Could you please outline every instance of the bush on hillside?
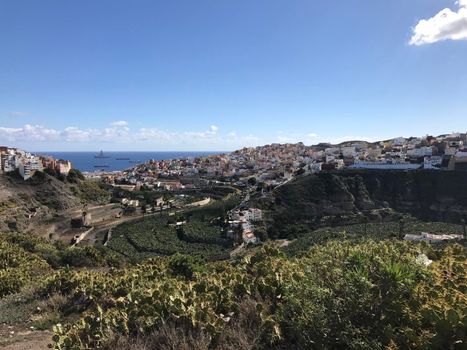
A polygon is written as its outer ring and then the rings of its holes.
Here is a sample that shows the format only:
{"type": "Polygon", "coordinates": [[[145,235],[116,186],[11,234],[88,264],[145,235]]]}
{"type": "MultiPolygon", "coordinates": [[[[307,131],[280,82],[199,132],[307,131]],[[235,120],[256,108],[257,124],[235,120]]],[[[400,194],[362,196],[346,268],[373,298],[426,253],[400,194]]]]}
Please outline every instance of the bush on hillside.
{"type": "Polygon", "coordinates": [[[308,349],[384,349],[410,348],[455,349],[465,340],[466,318],[465,284],[463,271],[466,255],[465,248],[458,245],[451,245],[433,254],[433,248],[399,241],[331,242],[313,248],[300,258],[286,258],[281,252],[269,245],[234,265],[230,261],[205,265],[204,271],[195,271],[197,264],[185,257],[159,258],[125,270],[110,271],[105,274],[96,271],[60,272],[47,281],[45,291],[49,293],[62,293],[87,310],[86,316],[74,324],[56,327],[54,339],[56,348],[100,347],[118,336],[131,339],[147,337],[162,330],[164,324],[182,330],[187,334],[201,332],[206,335],[211,349],[232,348],[237,339],[221,336],[225,334],[248,334],[248,325],[239,326],[237,319],[245,319],[242,304],[246,299],[253,299],[248,319],[257,320],[254,338],[248,343],[250,348],[267,349],[308,349]],[[435,260],[429,267],[419,263],[417,258],[422,251],[435,260]],[[177,276],[192,277],[188,280],[174,277],[174,270],[177,276]]]}

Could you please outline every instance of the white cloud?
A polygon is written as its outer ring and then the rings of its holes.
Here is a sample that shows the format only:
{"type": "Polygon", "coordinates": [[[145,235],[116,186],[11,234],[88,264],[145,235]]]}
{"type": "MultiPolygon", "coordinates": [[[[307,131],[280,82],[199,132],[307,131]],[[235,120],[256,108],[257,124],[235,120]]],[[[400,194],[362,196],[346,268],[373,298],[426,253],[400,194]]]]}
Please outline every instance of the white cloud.
{"type": "Polygon", "coordinates": [[[234,132],[226,134],[220,134],[218,126],[212,125],[203,131],[172,132],[155,128],[140,128],[136,130],[132,130],[121,121],[111,123],[109,127],[98,129],[94,128],[82,129],[75,126],[71,126],[60,129],[47,128],[43,126],[26,124],[22,127],[15,128],[7,127],[0,127],[0,140],[4,140],[12,145],[17,144],[26,145],[36,142],[62,145],[66,143],[81,148],[88,148],[83,144],[90,144],[94,145],[105,143],[111,143],[117,145],[126,144],[125,148],[139,147],[145,149],[149,147],[169,148],[173,149],[181,147],[189,149],[215,149],[219,150],[234,149],[245,146],[259,145],[259,139],[252,135],[238,135],[234,132]]]}
{"type": "Polygon", "coordinates": [[[199,132],[188,131],[186,132],[185,133],[186,136],[195,138],[200,139],[211,139],[217,136],[219,129],[217,126],[213,125],[211,125],[208,130],[199,132]]]}
{"type": "Polygon", "coordinates": [[[26,124],[21,128],[16,128],[0,127],[0,136],[8,141],[24,140],[31,141],[52,141],[60,139],[60,132],[54,129],[46,128],[42,126],[26,124]]]}
{"type": "Polygon", "coordinates": [[[456,2],[459,7],[457,13],[448,8],[442,10],[434,16],[428,19],[421,19],[413,29],[413,34],[408,44],[418,46],[426,44],[429,44],[444,40],[463,40],[467,39],[467,0],[460,0],[456,2]]]}
{"type": "Polygon", "coordinates": [[[119,127],[123,127],[128,126],[128,122],[123,120],[118,120],[120,121],[115,121],[111,123],[111,126],[119,127]]]}
{"type": "Polygon", "coordinates": [[[91,132],[89,131],[85,131],[78,129],[80,128],[72,127],[66,127],[61,133],[62,136],[65,141],[70,142],[87,142],[91,140],[91,132]]]}
{"type": "Polygon", "coordinates": [[[156,142],[160,141],[167,142],[172,142],[174,138],[175,134],[154,128],[140,128],[136,135],[137,140],[142,141],[151,141],[156,142]]]}

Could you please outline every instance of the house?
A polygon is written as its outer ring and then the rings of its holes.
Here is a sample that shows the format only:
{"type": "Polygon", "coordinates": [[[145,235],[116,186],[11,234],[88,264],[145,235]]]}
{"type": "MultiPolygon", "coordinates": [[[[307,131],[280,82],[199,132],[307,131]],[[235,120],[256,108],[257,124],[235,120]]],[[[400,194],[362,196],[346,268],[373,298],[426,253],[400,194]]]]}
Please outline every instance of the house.
{"type": "Polygon", "coordinates": [[[70,161],[62,160],[60,160],[56,162],[56,166],[55,167],[57,172],[64,175],[68,175],[68,174],[72,168],[72,165],[70,161]]]}
{"type": "Polygon", "coordinates": [[[160,198],[156,198],[155,202],[155,206],[160,206],[164,204],[164,198],[162,197],[158,197],[160,198]]]}
{"type": "Polygon", "coordinates": [[[411,157],[422,157],[429,156],[433,155],[433,151],[432,147],[422,147],[418,148],[415,148],[407,151],[407,155],[411,157]]]}
{"type": "Polygon", "coordinates": [[[256,208],[249,208],[245,213],[245,217],[246,219],[254,222],[261,221],[262,219],[262,212],[260,209],[256,208]]]}
{"type": "Polygon", "coordinates": [[[121,203],[126,206],[129,207],[135,207],[135,208],[139,206],[139,200],[135,200],[127,198],[123,198],[122,200],[121,198],[121,203]]]}
{"type": "Polygon", "coordinates": [[[398,137],[398,138],[393,139],[392,146],[395,147],[400,147],[404,145],[406,141],[406,139],[402,137],[398,137]]]}
{"type": "Polygon", "coordinates": [[[259,243],[259,239],[254,235],[252,231],[244,231],[242,234],[242,238],[244,242],[244,243],[249,244],[247,243],[255,244],[259,243]]]}
{"type": "Polygon", "coordinates": [[[356,153],[356,147],[342,147],[341,149],[343,157],[346,158],[351,158],[355,157],[356,153]]]}
{"type": "Polygon", "coordinates": [[[18,167],[20,175],[22,176],[24,180],[26,180],[32,177],[36,171],[40,171],[43,169],[42,166],[42,162],[36,157],[23,158],[18,167]]]}

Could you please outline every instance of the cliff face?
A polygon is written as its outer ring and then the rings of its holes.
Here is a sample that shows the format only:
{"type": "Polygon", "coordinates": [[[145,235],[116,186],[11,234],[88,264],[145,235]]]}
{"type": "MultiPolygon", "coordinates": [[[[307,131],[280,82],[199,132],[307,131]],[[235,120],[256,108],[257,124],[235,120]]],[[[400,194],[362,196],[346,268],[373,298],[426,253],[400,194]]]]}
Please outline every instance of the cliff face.
{"type": "Polygon", "coordinates": [[[4,175],[0,175],[0,233],[12,231],[17,232],[35,232],[39,230],[39,226],[43,225],[46,221],[51,220],[59,213],[69,209],[78,207],[82,202],[76,195],[71,185],[62,182],[53,177],[42,173],[42,176],[33,178],[25,181],[14,176],[4,175]]]}
{"type": "Polygon", "coordinates": [[[266,210],[270,227],[275,227],[281,232],[281,228],[300,225],[314,227],[361,222],[366,217],[373,221],[390,220],[396,219],[400,213],[409,213],[419,218],[428,220],[457,222],[467,215],[467,172],[426,171],[345,171],[343,172],[325,172],[300,178],[276,189],[270,197],[259,199],[257,204],[266,210]]]}
{"type": "MultiPolygon", "coordinates": [[[[399,211],[408,212],[425,220],[458,221],[467,215],[467,172],[441,171],[416,171],[414,172],[379,172],[375,174],[368,172],[363,172],[354,176],[360,176],[363,180],[369,193],[370,197],[376,200],[388,202],[391,207],[399,211]]],[[[343,176],[352,176],[350,173],[343,176]]]]}

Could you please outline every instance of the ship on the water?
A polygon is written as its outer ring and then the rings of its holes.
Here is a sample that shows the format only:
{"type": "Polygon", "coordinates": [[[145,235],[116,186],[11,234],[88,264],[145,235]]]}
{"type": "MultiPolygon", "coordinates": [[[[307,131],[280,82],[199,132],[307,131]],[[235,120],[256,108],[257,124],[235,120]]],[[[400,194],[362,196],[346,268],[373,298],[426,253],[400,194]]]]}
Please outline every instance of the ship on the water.
{"type": "Polygon", "coordinates": [[[94,165],[94,168],[106,168],[110,167],[110,165],[94,165]]]}
{"type": "Polygon", "coordinates": [[[93,157],[96,158],[110,158],[110,157],[105,155],[103,151],[101,150],[98,154],[93,157]]]}
{"type": "Polygon", "coordinates": [[[130,158],[114,158],[117,160],[130,160],[130,158]]]}

